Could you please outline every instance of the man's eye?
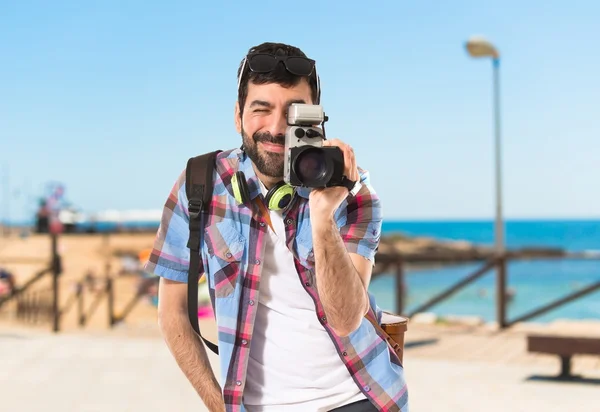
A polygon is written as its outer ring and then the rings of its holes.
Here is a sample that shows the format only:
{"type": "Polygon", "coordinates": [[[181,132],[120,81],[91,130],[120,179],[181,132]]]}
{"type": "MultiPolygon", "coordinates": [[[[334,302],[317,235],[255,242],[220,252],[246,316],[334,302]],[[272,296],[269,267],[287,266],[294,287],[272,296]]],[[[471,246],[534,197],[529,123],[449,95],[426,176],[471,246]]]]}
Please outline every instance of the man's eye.
{"type": "Polygon", "coordinates": [[[263,112],[265,113],[269,111],[266,109],[255,109],[254,112],[257,113],[263,112]]]}

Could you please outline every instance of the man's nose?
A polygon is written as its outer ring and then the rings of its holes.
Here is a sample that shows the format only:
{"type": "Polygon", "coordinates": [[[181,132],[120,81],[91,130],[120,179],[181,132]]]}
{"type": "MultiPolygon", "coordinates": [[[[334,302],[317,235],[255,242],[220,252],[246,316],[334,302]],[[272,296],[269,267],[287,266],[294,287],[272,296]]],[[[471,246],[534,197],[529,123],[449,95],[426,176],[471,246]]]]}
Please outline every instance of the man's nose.
{"type": "Polygon", "coordinates": [[[287,126],[287,119],[284,113],[274,112],[271,117],[269,122],[268,129],[272,136],[285,135],[286,130],[287,126]]]}

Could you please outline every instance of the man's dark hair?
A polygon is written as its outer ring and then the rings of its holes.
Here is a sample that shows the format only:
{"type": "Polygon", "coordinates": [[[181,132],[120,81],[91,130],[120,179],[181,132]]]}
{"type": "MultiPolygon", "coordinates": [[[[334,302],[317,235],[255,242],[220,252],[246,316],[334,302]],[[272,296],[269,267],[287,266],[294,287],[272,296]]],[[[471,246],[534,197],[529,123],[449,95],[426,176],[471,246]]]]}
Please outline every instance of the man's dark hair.
{"type": "MultiPolygon", "coordinates": [[[[242,114],[248,92],[248,83],[261,84],[276,83],[285,87],[292,87],[300,83],[305,76],[298,76],[293,74],[286,70],[284,64],[279,63],[273,71],[266,73],[257,73],[250,71],[247,62],[244,66],[244,60],[242,59],[237,72],[239,78],[242,74],[238,95],[238,100],[240,108],[240,115],[242,114]],[[244,72],[240,73],[243,67],[244,72]]],[[[266,53],[281,56],[295,56],[308,57],[299,48],[281,43],[266,42],[250,48],[247,55],[254,53],[266,53]]],[[[310,85],[313,102],[319,104],[317,93],[317,75],[315,69],[307,79],[310,85]]]]}

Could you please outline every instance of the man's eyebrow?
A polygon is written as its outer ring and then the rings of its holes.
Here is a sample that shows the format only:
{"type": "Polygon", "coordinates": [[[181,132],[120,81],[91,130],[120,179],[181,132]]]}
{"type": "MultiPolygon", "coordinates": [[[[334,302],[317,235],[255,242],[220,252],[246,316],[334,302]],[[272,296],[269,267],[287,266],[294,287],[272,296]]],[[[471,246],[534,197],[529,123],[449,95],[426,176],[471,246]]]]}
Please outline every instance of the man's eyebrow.
{"type": "MultiPolygon", "coordinates": [[[[273,106],[270,102],[262,100],[257,100],[252,101],[249,106],[251,108],[257,106],[269,108],[272,108],[273,106]]],[[[286,102],[286,106],[290,106],[288,105],[295,103],[304,104],[307,102],[303,99],[293,99],[286,102]]]]}
{"type": "Polygon", "coordinates": [[[249,106],[249,107],[260,106],[269,108],[273,106],[269,103],[269,102],[261,100],[253,100],[249,106]]]}
{"type": "Polygon", "coordinates": [[[303,99],[293,99],[295,100],[290,100],[286,102],[286,106],[288,106],[294,103],[302,104],[306,104],[306,101],[303,99]]]}

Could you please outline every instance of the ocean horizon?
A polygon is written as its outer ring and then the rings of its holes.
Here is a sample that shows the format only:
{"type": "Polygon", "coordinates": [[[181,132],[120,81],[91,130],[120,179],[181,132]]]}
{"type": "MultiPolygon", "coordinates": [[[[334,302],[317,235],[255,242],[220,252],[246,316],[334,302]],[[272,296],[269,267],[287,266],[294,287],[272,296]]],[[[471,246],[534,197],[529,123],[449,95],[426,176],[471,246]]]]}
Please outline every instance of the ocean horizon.
{"type": "MultiPolygon", "coordinates": [[[[598,218],[517,218],[505,219],[504,223],[505,233],[505,243],[508,248],[533,247],[557,247],[572,251],[600,250],[600,217],[598,218]]],[[[483,245],[490,245],[494,244],[495,222],[491,219],[435,219],[384,219],[382,225],[382,235],[400,234],[418,237],[430,237],[440,240],[461,240],[483,245]]],[[[156,230],[160,222],[156,220],[125,220],[123,221],[87,221],[77,224],[76,231],[81,232],[91,229],[100,232],[122,229],[141,230],[156,230]]],[[[1,225],[17,228],[32,228],[35,224],[34,220],[21,220],[8,223],[0,222],[1,225]]]]}

